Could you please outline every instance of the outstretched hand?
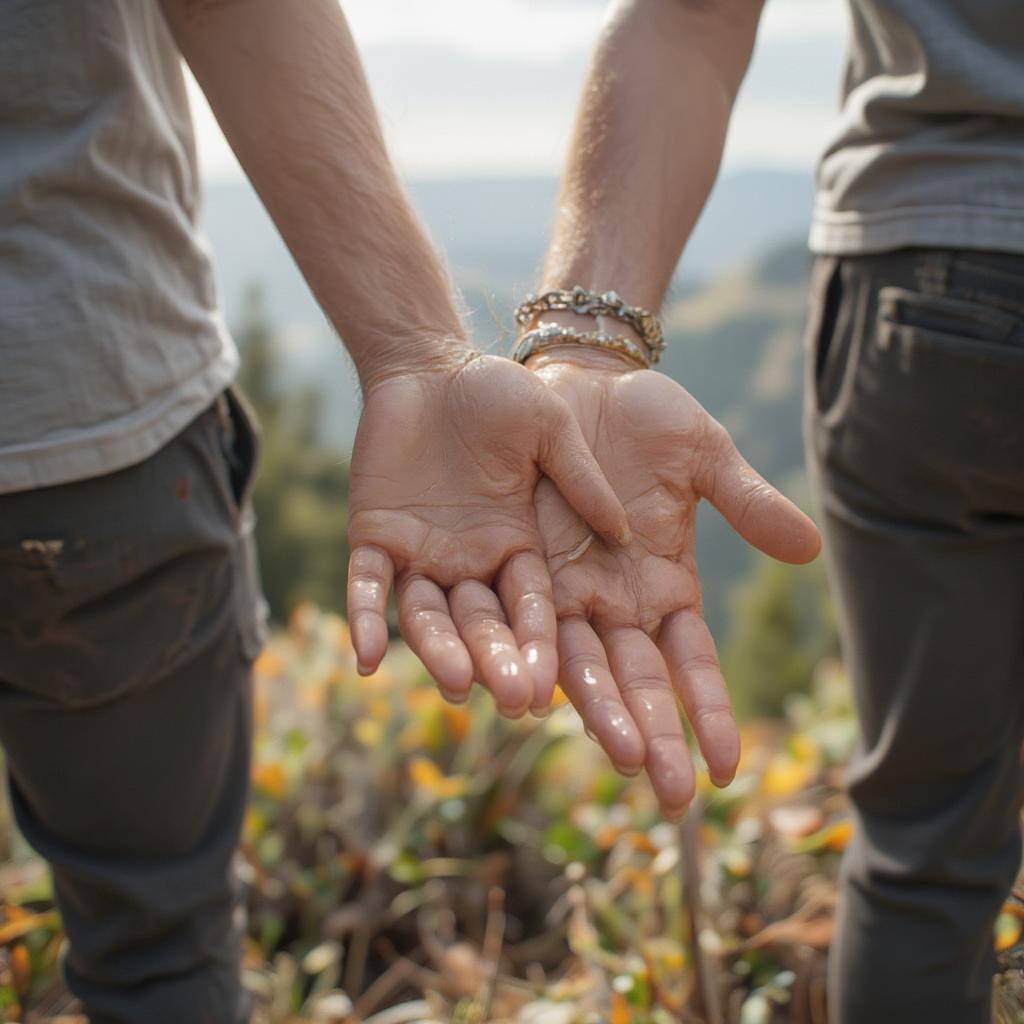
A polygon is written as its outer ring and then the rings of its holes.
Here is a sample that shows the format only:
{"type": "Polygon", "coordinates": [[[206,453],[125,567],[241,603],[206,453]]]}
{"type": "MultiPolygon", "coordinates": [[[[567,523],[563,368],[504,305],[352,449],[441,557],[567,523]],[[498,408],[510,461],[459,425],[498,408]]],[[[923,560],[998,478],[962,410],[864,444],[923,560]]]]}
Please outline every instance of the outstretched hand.
{"type": "Polygon", "coordinates": [[[534,489],[542,472],[568,506],[613,548],[629,537],[625,511],[602,473],[565,401],[527,369],[505,358],[465,354],[447,367],[385,378],[369,387],[353,450],[350,492],[350,562],[348,612],[360,673],[370,673],[378,667],[387,648],[387,601],[394,585],[402,635],[451,701],[464,701],[475,678],[490,689],[503,713],[518,717],[530,707],[546,706],[557,672],[556,628],[551,583],[534,509],[534,489]]]}
{"type": "Polygon", "coordinates": [[[821,540],[812,521],[755,472],[737,451],[726,431],[679,384],[653,371],[624,372],[602,359],[589,364],[583,351],[576,362],[539,360],[537,375],[569,404],[597,460],[628,512],[633,539],[627,546],[609,547],[568,507],[549,480],[539,482],[535,503],[554,585],[562,686],[587,727],[620,770],[629,775],[646,768],[665,816],[679,818],[692,799],[696,780],[675,697],[681,701],[715,783],[724,784],[733,778],[739,757],[739,737],[713,640],[703,618],[700,585],[694,554],[696,511],[700,498],[707,498],[746,541],[770,556],[792,563],[810,562],[818,553],[821,540]]]}

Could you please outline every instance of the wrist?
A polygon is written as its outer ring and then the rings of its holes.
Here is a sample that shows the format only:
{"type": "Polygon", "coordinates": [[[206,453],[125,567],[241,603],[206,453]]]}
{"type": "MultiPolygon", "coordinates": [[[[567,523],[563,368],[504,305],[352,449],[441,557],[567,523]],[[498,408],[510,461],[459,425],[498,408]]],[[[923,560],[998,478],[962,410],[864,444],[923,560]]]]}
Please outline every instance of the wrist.
{"type": "MultiPolygon", "coordinates": [[[[568,364],[590,369],[621,373],[635,371],[640,368],[635,360],[612,350],[583,342],[575,343],[567,340],[565,344],[550,345],[526,360],[525,365],[532,370],[549,365],[568,364]]],[[[568,310],[551,309],[537,314],[524,324],[522,320],[524,335],[542,324],[553,325],[586,334],[595,332],[614,337],[622,337],[636,347],[638,354],[650,359],[651,351],[642,335],[629,324],[613,316],[584,314],[568,310]]]]}
{"type": "Polygon", "coordinates": [[[588,370],[620,374],[638,371],[638,367],[631,361],[613,352],[582,344],[567,344],[549,348],[530,357],[525,364],[530,370],[539,370],[547,366],[566,365],[588,370]]]}
{"type": "Polygon", "coordinates": [[[386,345],[376,346],[365,358],[356,360],[357,371],[364,396],[380,384],[399,377],[412,377],[451,372],[460,368],[479,354],[470,345],[466,338],[460,335],[423,333],[386,345]]]}

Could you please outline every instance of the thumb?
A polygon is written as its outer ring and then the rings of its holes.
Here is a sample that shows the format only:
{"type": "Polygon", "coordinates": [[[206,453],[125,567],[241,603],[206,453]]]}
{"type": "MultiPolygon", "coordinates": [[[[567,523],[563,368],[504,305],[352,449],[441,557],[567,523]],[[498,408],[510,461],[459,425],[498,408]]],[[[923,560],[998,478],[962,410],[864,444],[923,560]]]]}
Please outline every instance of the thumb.
{"type": "Polygon", "coordinates": [[[543,473],[551,479],[569,505],[601,538],[613,546],[627,544],[632,540],[626,512],[589,447],[575,418],[566,403],[552,393],[538,455],[538,464],[543,473]]]}
{"type": "Polygon", "coordinates": [[[821,538],[816,526],[810,518],[769,483],[742,457],[725,428],[711,420],[713,424],[703,456],[703,466],[695,481],[700,494],[713,504],[737,533],[753,546],[768,555],[781,561],[797,564],[811,562],[820,552],[821,538]]]}

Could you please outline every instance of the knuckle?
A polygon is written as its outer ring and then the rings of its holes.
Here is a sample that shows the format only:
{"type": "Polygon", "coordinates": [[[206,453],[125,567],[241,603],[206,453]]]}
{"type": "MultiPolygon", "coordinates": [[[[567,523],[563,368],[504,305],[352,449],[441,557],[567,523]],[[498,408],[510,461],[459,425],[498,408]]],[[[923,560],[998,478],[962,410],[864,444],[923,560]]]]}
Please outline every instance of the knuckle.
{"type": "Polygon", "coordinates": [[[645,736],[649,751],[663,755],[671,754],[677,756],[681,748],[688,756],[688,750],[681,731],[662,730],[645,736]]]}
{"type": "Polygon", "coordinates": [[[735,721],[731,704],[724,702],[711,702],[703,704],[695,709],[689,716],[694,729],[707,724],[717,718],[726,718],[731,722],[735,721]]]}
{"type": "Polygon", "coordinates": [[[626,711],[621,702],[616,698],[608,695],[600,694],[592,694],[584,703],[581,714],[586,717],[605,708],[611,708],[613,712],[617,714],[626,711]]]}
{"type": "Polygon", "coordinates": [[[594,658],[587,653],[579,652],[562,657],[562,669],[566,676],[571,677],[581,676],[588,672],[602,671],[601,666],[597,664],[594,658]]]}
{"type": "Polygon", "coordinates": [[[685,672],[690,673],[712,672],[717,673],[721,670],[717,657],[711,654],[705,653],[693,653],[686,656],[681,663],[681,667],[685,672]]]}
{"type": "Polygon", "coordinates": [[[670,685],[667,679],[654,674],[642,674],[626,678],[620,684],[620,688],[623,693],[631,695],[652,691],[664,692],[670,689],[670,685]]]}
{"type": "Polygon", "coordinates": [[[478,634],[488,635],[495,634],[506,628],[506,624],[500,614],[495,608],[478,605],[459,609],[457,619],[461,630],[469,630],[478,634]]]}

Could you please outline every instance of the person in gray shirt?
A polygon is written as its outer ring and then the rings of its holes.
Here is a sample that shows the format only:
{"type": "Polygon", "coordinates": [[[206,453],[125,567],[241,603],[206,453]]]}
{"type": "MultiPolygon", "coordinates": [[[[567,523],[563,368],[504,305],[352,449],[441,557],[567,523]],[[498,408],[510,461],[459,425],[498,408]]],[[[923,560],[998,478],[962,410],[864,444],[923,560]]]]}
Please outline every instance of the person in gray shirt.
{"type": "MultiPolygon", "coordinates": [[[[821,161],[810,243],[815,256],[807,336],[807,439],[811,475],[819,498],[843,645],[860,717],[860,742],[848,774],[856,831],[843,865],[838,927],[830,965],[830,1014],[835,1024],[988,1024],[994,968],[993,924],[1020,868],[1021,749],[1024,727],[1024,9],[1019,0],[849,0],[852,27],[838,127],[821,161]]],[[[753,48],[763,0],[623,0],[612,5],[585,84],[541,288],[610,289],[656,310],[716,176],[730,113],[753,48]]],[[[570,398],[601,395],[600,434],[626,441],[595,450],[614,487],[627,478],[631,495],[665,494],[665,463],[635,454],[674,444],[682,457],[692,439],[672,415],[644,420],[644,408],[630,404],[635,374],[614,359],[578,346],[533,364],[570,398]]],[[[718,690],[701,715],[728,748],[728,701],[718,690]]],[[[688,522],[684,490],[660,508],[661,522],[688,522]]],[[[544,314],[567,328],[592,329],[593,317],[572,310],[544,314]]],[[[655,600],[652,575],[638,571],[641,607],[655,600]]],[[[708,647],[692,643],[691,659],[711,665],[708,647]]],[[[640,537],[655,558],[664,536],[640,537]]]]}

